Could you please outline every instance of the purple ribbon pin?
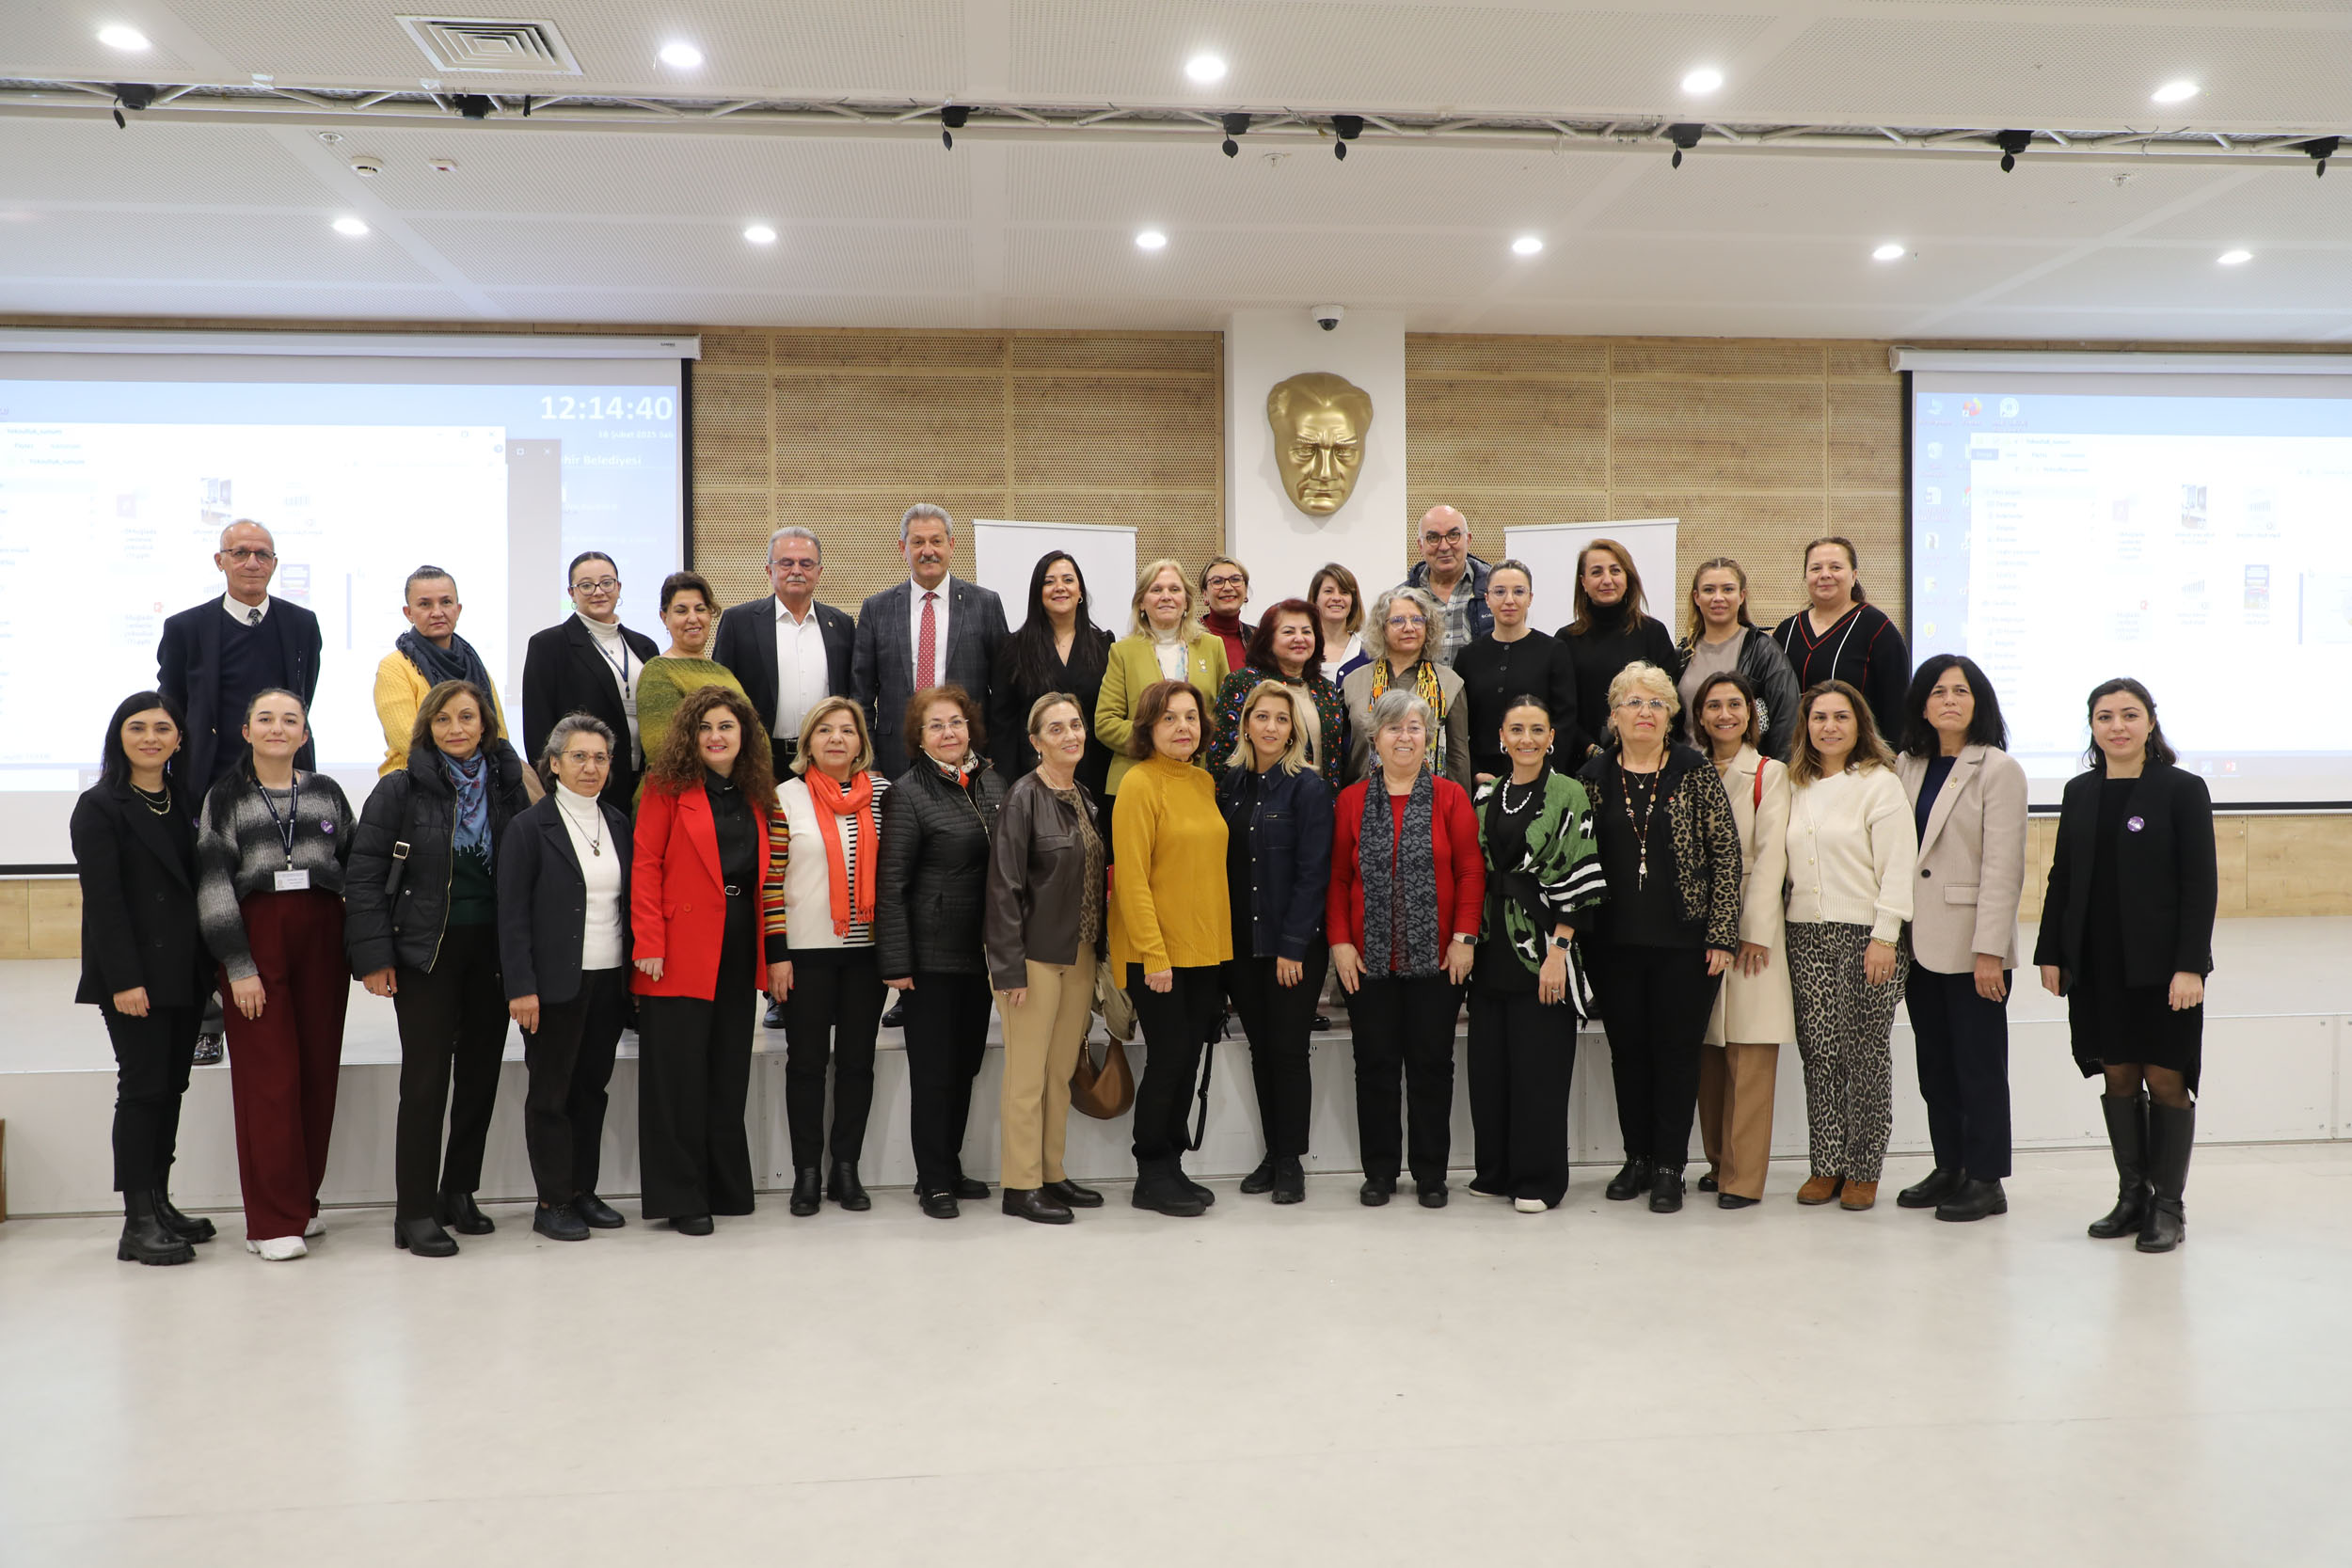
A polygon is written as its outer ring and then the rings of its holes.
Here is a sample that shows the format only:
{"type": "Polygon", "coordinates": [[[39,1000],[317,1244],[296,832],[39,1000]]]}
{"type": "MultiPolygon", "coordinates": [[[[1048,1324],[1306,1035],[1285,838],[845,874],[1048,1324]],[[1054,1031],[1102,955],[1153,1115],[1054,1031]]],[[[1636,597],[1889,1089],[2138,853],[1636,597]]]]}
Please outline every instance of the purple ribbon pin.
{"type": "Polygon", "coordinates": [[[2139,832],[2144,829],[2145,823],[2144,816],[2135,816],[2128,818],[2125,824],[2129,832],[2139,832]]]}
{"type": "MultiPolygon", "coordinates": [[[[320,825],[322,832],[326,834],[331,835],[337,831],[334,821],[330,818],[321,818],[320,825]]],[[[2134,831],[2137,831],[2138,818],[2133,819],[2134,831]]]]}

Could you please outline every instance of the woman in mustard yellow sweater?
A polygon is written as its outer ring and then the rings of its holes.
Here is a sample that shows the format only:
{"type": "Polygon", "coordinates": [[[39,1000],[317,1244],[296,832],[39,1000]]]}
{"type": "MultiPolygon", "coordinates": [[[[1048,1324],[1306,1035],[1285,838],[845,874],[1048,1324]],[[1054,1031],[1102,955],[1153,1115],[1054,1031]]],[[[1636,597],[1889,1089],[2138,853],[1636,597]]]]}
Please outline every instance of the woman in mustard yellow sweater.
{"type": "Polygon", "coordinates": [[[1186,680],[1164,680],[1146,686],[1138,695],[1127,754],[1132,763],[1115,800],[1115,832],[1120,851],[1113,880],[1108,954],[1134,1005],[1148,1047],[1134,1110],[1133,1148],[1138,1169],[1133,1206],[1184,1218],[1201,1214],[1215,1195],[1187,1178],[1180,1163],[1187,1145],[1186,1119],[1204,1042],[1222,1014],[1222,966],[1232,955],[1227,880],[1228,834],[1210,775],[1191,763],[1207,736],[1205,700],[1186,680]]]}

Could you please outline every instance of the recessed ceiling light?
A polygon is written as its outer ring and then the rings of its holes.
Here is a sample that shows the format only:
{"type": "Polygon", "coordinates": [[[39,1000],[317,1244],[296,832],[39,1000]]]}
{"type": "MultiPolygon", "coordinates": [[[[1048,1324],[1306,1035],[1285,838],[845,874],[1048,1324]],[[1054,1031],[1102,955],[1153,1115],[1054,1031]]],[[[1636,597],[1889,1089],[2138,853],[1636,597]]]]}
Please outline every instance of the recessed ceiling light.
{"type": "Polygon", "coordinates": [[[369,225],[357,216],[345,215],[333,220],[332,227],[336,231],[346,236],[355,237],[364,236],[370,232],[369,225]]]}
{"type": "Polygon", "coordinates": [[[2218,264],[2234,266],[2252,260],[2252,254],[2249,250],[2242,248],[2233,248],[2222,253],[2217,259],[2218,264]]]}
{"type": "Polygon", "coordinates": [[[675,41],[665,45],[659,51],[659,57],[665,64],[678,70],[693,70],[704,64],[704,55],[697,47],[686,41],[675,41]]]}
{"type": "Polygon", "coordinates": [[[1195,83],[1205,85],[1216,83],[1227,74],[1227,65],[1224,59],[1213,54],[1204,53],[1189,58],[1184,67],[1186,75],[1195,83]]]}
{"type": "Polygon", "coordinates": [[[150,47],[150,40],[134,27],[119,24],[101,27],[97,35],[99,41],[110,48],[129,52],[144,51],[150,47]]]}
{"type": "Polygon", "coordinates": [[[749,242],[758,245],[767,245],[774,243],[779,236],[773,228],[764,224],[755,224],[744,228],[743,237],[749,242]]]}
{"type": "Polygon", "coordinates": [[[1135,243],[1137,247],[1149,251],[1155,251],[1165,247],[1168,243],[1168,237],[1164,232],[1156,230],[1145,230],[1136,234],[1135,243]]]}
{"type": "Polygon", "coordinates": [[[1680,86],[1683,92],[1690,94],[1708,94],[1720,88],[1724,81],[1721,71],[1707,66],[1691,71],[1681,80],[1680,86]]]}
{"type": "Polygon", "coordinates": [[[1907,254],[1906,247],[1899,243],[1890,242],[1878,245],[1871,253],[1874,259],[1883,262],[1901,259],[1907,254]]]}
{"type": "Polygon", "coordinates": [[[1540,237],[1532,234],[1518,236],[1512,243],[1511,247],[1514,253],[1522,256],[1532,256],[1540,252],[1544,247],[1544,242],[1540,237]]]}
{"type": "Polygon", "coordinates": [[[2169,82],[2158,87],[2152,95],[2152,100],[2158,103],[2170,104],[2184,102],[2198,95],[2201,90],[2197,83],[2184,79],[2169,82]]]}

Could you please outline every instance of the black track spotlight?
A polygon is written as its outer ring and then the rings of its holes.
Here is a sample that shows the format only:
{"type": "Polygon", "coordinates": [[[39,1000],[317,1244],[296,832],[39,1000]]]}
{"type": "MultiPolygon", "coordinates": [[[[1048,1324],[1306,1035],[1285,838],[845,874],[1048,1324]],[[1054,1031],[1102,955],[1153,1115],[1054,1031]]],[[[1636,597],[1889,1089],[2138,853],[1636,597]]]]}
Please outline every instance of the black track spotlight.
{"type": "Polygon", "coordinates": [[[497,105],[490,96],[480,94],[457,94],[453,96],[452,101],[463,118],[477,121],[485,119],[494,111],[497,105]]]}
{"type": "Polygon", "coordinates": [[[2341,136],[2327,136],[2297,144],[2302,150],[2315,162],[2315,176],[2323,178],[2329,159],[2337,152],[2342,140],[2341,136]]]}
{"type": "Polygon", "coordinates": [[[1337,140],[1335,144],[1335,157],[1343,161],[1347,155],[1349,143],[1360,136],[1365,125],[1364,117],[1356,115],[1334,115],[1331,120],[1332,129],[1337,140]]]}
{"type": "Polygon", "coordinates": [[[137,84],[114,84],[116,107],[113,111],[113,118],[119,128],[127,128],[127,121],[122,111],[126,108],[135,112],[144,110],[151,105],[158,94],[158,88],[152,85],[137,84]]]}
{"type": "Polygon", "coordinates": [[[1246,113],[1227,113],[1221,116],[1221,122],[1225,135],[1220,150],[1230,158],[1237,156],[1239,147],[1235,138],[1248,133],[1251,123],[1251,116],[1246,113]]]}
{"type": "Polygon", "coordinates": [[[2031,143],[2033,133],[2028,130],[2003,130],[1994,136],[1994,142],[2001,150],[2000,167],[2004,173],[2013,171],[2017,155],[2026,150],[2031,143]]]}
{"type": "Polygon", "coordinates": [[[1684,151],[1694,148],[1705,133],[1705,124],[1692,122],[1678,122],[1666,125],[1663,133],[1676,148],[1670,166],[1677,168],[1680,167],[1684,151]]]}
{"type": "Polygon", "coordinates": [[[942,133],[943,145],[950,150],[953,145],[953,130],[963,128],[967,124],[971,111],[969,106],[951,104],[943,106],[940,112],[943,128],[942,133]]]}

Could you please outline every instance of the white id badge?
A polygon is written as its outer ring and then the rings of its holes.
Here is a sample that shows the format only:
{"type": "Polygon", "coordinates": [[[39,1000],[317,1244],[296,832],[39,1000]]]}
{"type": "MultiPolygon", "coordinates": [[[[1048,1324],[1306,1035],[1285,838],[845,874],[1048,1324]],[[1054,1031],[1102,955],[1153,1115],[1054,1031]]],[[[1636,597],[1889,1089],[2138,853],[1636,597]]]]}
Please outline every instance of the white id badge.
{"type": "Polygon", "coordinates": [[[278,892],[309,891],[310,886],[310,872],[307,868],[280,870],[275,873],[274,890],[278,892]]]}

